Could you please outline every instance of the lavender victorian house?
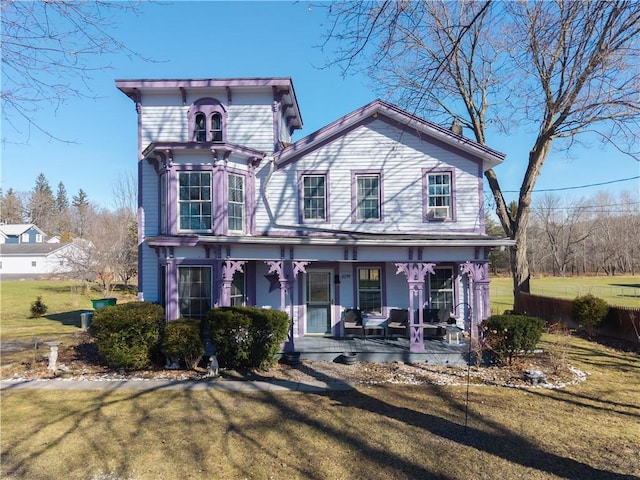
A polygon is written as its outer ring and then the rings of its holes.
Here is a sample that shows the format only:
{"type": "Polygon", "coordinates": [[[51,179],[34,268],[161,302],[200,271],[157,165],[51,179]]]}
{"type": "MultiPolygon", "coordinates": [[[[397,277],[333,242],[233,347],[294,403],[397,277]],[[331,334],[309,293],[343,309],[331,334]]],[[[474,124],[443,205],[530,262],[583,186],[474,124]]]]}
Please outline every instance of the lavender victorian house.
{"type": "Polygon", "coordinates": [[[294,336],[324,335],[339,337],[345,335],[345,310],[356,309],[370,319],[386,319],[393,308],[408,312],[407,334],[412,351],[421,351],[425,311],[451,311],[460,326],[475,335],[477,323],[489,315],[488,258],[490,249],[510,243],[485,236],[483,204],[483,172],[503,162],[503,155],[451,131],[416,117],[384,101],[374,101],[294,143],[293,134],[304,125],[291,78],[243,78],[192,80],[117,80],[115,86],[134,101],[138,117],[139,225],[139,296],[164,305],[168,320],[201,316],[213,306],[248,305],[282,309],[292,317],[294,336]]]}

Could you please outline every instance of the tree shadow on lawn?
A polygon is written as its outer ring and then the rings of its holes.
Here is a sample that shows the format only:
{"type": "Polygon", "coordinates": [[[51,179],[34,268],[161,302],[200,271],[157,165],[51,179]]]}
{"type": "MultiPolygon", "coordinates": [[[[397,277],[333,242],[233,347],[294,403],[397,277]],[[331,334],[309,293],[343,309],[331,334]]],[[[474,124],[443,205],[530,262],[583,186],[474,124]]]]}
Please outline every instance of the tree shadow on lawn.
{"type": "Polygon", "coordinates": [[[84,309],[86,310],[75,310],[42,316],[48,320],[57,321],[63,325],[80,327],[82,326],[81,317],[82,313],[92,312],[92,310],[84,309]]]}
{"type": "MultiPolygon", "coordinates": [[[[37,426],[41,432],[59,432],[56,437],[29,449],[28,457],[17,460],[24,445],[34,442],[28,432],[4,444],[3,455],[13,459],[5,472],[16,478],[29,478],[31,466],[42,456],[50,455],[58,449],[64,451],[67,437],[98,453],[91,457],[100,464],[89,466],[112,472],[116,461],[116,475],[127,476],[139,466],[131,452],[131,439],[111,417],[112,408],[127,402],[134,402],[125,409],[132,422],[138,422],[131,431],[158,436],[156,448],[164,452],[175,464],[197,465],[203,473],[215,474],[216,464],[212,458],[211,442],[215,443],[216,455],[228,456],[232,465],[238,448],[253,455],[256,462],[265,457],[296,471],[301,479],[322,480],[325,476],[317,457],[310,461],[290,460],[307,458],[314,439],[303,432],[310,430],[338,445],[336,455],[351,455],[353,460],[345,464],[349,478],[384,478],[391,470],[396,478],[452,479],[459,477],[446,475],[423,463],[412,461],[384,446],[386,434],[365,439],[360,429],[346,426],[338,421],[329,423],[317,417],[306,398],[273,392],[233,392],[233,401],[212,389],[203,392],[190,389],[194,382],[175,381],[161,386],[152,383],[138,391],[123,390],[117,381],[105,385],[98,396],[52,412],[37,426]],[[274,414],[258,418],[244,416],[237,410],[243,402],[259,402],[279,413],[282,423],[273,425],[274,414]],[[193,428],[206,427],[207,435],[178,436],[182,442],[177,450],[170,437],[164,442],[168,429],[175,428],[175,422],[184,422],[184,428],[189,429],[188,422],[194,422],[193,428]],[[158,421],[157,405],[185,405],[185,417],[171,418],[173,425],[158,421]],[[266,432],[275,429],[282,435],[291,436],[286,452],[272,452],[266,432]],[[109,443],[91,433],[95,422],[99,422],[109,438],[109,443]],[[152,394],[162,395],[150,401],[146,397],[152,394]],[[378,467],[367,474],[361,469],[378,467]]],[[[375,397],[384,390],[372,390],[370,394],[360,390],[307,393],[319,409],[349,408],[345,415],[353,418],[353,422],[378,421],[382,427],[410,432],[416,429],[451,444],[434,441],[441,449],[424,453],[432,456],[432,462],[456,462],[456,447],[464,447],[489,454],[526,468],[564,478],[577,480],[598,479],[622,480],[634,477],[604,470],[546,451],[530,440],[483,416],[481,412],[472,413],[470,419],[481,427],[465,426],[462,421],[467,408],[464,401],[456,399],[449,388],[434,385],[407,388],[430,389],[429,393],[438,396],[461,415],[457,420],[406,407],[400,392],[393,392],[396,403],[375,397]],[[362,415],[350,414],[361,410],[362,415]]],[[[340,381],[305,365],[299,366],[320,381],[328,383],[340,381]]],[[[251,463],[233,464],[236,473],[251,477],[251,463]]],[[[68,458],[74,471],[88,467],[77,454],[68,458]]],[[[43,398],[43,409],[51,407],[47,398],[43,398]]],[[[410,448],[424,448],[411,443],[410,448]]],[[[412,392],[412,404],[416,403],[412,392]]]]}
{"type": "MultiPolygon", "coordinates": [[[[632,288],[636,288],[640,289],[640,283],[632,284],[634,283],[626,283],[628,284],[620,283],[611,283],[608,285],[612,286],[623,287],[632,288]]],[[[632,295],[630,296],[634,296],[636,295],[632,295]]]]}
{"type": "MultiPolygon", "coordinates": [[[[485,425],[485,430],[458,423],[449,419],[423,412],[397,406],[356,390],[348,392],[330,390],[326,395],[343,406],[360,409],[366,412],[372,412],[397,420],[402,423],[427,430],[432,434],[460,445],[470,447],[491,454],[522,466],[545,472],[565,478],[578,480],[606,478],[612,480],[633,478],[627,475],[619,474],[599,469],[577,461],[544,451],[526,438],[504,428],[501,424],[493,422],[480,415],[473,416],[474,421],[485,425]]],[[[467,411],[467,406],[463,403],[455,400],[445,388],[437,385],[428,385],[420,388],[429,388],[446,402],[450,402],[462,415],[467,411]]],[[[419,465],[399,465],[410,478],[435,478],[432,473],[421,471],[419,465]]],[[[329,383],[336,380],[301,363],[299,367],[322,382],[329,383]]],[[[381,455],[380,451],[374,450],[367,452],[367,446],[359,445],[359,452],[369,454],[373,460],[381,455]]],[[[384,451],[387,461],[402,463],[400,458],[389,458],[389,451],[384,451]]],[[[289,416],[295,412],[284,412],[289,416]]],[[[343,431],[334,433],[344,435],[343,431]]],[[[348,441],[358,441],[354,438],[348,441]]]]}

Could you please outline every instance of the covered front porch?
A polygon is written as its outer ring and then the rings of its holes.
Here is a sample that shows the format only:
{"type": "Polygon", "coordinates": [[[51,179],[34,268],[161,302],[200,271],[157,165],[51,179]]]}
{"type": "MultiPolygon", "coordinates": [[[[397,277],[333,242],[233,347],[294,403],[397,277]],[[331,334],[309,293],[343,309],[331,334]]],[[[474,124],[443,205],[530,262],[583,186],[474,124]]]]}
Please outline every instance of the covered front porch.
{"type": "MultiPolygon", "coordinates": [[[[469,343],[463,340],[458,343],[450,343],[440,339],[424,339],[424,350],[419,352],[411,351],[409,338],[384,338],[380,337],[352,338],[341,338],[314,336],[306,336],[295,339],[296,360],[330,361],[341,362],[353,361],[358,362],[371,362],[376,363],[385,362],[424,363],[435,365],[466,365],[470,357],[469,343]]],[[[283,347],[280,353],[283,360],[288,361],[283,347]]]]}

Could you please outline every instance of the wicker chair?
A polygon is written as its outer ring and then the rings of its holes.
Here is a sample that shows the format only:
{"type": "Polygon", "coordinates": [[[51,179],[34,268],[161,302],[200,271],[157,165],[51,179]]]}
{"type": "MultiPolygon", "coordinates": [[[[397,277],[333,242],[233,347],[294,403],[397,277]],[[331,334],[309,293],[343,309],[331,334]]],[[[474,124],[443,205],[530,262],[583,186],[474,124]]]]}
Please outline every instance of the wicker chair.
{"type": "Polygon", "coordinates": [[[346,336],[350,335],[351,336],[357,335],[358,336],[364,336],[364,331],[362,319],[362,314],[360,310],[356,309],[348,309],[344,311],[343,321],[344,335],[346,336]]]}
{"type": "Polygon", "coordinates": [[[389,311],[389,315],[387,319],[387,333],[389,336],[393,336],[393,334],[404,337],[408,336],[408,310],[398,309],[392,309],[389,311]]]}

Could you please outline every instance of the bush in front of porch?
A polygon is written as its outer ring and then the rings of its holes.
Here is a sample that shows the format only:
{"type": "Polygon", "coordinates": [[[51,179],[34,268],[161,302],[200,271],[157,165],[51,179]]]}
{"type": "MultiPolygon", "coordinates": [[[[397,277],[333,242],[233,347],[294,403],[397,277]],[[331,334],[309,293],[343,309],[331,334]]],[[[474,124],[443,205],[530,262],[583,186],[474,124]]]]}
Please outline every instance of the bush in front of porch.
{"type": "Polygon", "coordinates": [[[221,365],[230,368],[239,368],[250,369],[255,368],[264,369],[274,364],[282,342],[286,340],[289,324],[289,317],[285,312],[253,307],[219,307],[208,311],[207,318],[212,341],[216,348],[216,355],[221,365]]]}
{"type": "Polygon", "coordinates": [[[505,315],[494,315],[483,321],[481,325],[485,335],[484,341],[489,349],[501,364],[506,357],[508,364],[511,364],[514,357],[517,357],[521,352],[524,353],[533,351],[540,340],[546,324],[544,320],[539,318],[523,315],[503,314],[505,315]]]}

